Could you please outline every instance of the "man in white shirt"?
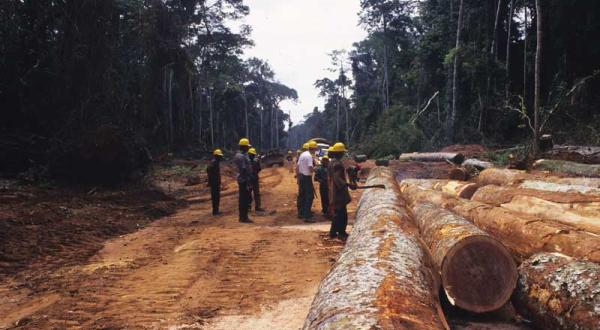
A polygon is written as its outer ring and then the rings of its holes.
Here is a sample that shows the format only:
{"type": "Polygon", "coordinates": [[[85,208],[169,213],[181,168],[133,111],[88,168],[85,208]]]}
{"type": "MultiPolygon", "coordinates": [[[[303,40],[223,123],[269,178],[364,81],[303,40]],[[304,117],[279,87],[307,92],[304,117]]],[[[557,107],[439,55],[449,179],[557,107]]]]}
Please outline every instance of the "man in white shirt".
{"type": "Polygon", "coordinates": [[[315,193],[312,181],[312,176],[315,170],[314,155],[317,149],[317,143],[311,140],[308,144],[308,150],[303,152],[300,156],[298,160],[297,168],[299,185],[298,205],[299,209],[299,216],[306,222],[316,222],[311,218],[313,217],[311,209],[315,193]]]}

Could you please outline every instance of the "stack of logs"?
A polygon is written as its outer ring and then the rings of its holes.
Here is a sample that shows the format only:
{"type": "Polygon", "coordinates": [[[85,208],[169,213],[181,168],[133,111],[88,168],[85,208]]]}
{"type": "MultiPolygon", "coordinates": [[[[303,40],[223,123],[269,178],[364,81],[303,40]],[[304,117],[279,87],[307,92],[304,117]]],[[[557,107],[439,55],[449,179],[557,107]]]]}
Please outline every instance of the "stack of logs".
{"type": "Polygon", "coordinates": [[[566,178],[542,173],[532,174],[522,171],[492,168],[483,170],[475,182],[444,180],[407,179],[398,184],[389,170],[377,167],[371,171],[367,184],[384,184],[387,189],[365,191],[359,203],[354,229],[337,263],[321,284],[303,329],[343,329],[347,328],[400,329],[449,329],[440,305],[439,292],[454,306],[471,313],[483,313],[497,310],[510,303],[539,329],[600,329],[600,178],[566,178]]]}

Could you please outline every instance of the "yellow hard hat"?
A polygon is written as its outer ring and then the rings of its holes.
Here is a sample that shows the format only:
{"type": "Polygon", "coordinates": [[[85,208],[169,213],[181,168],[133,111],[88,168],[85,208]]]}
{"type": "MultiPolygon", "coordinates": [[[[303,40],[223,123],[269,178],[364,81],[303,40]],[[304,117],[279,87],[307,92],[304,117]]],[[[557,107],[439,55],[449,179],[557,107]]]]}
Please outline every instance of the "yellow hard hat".
{"type": "Polygon", "coordinates": [[[322,160],[329,160],[330,158],[326,155],[322,157],[322,160]]]}
{"type": "Polygon", "coordinates": [[[308,143],[310,149],[316,149],[318,146],[317,142],[313,140],[310,140],[308,143]]]}
{"type": "Polygon", "coordinates": [[[329,152],[334,152],[333,147],[334,146],[330,146],[327,150],[329,152]]]}
{"type": "Polygon", "coordinates": [[[213,151],[213,155],[216,156],[223,156],[223,153],[221,149],[216,149],[213,151]]]}
{"type": "Polygon", "coordinates": [[[304,143],[302,147],[302,149],[307,150],[309,149],[309,143],[304,143]]]}
{"type": "Polygon", "coordinates": [[[287,153],[289,154],[292,154],[292,151],[290,150],[289,149],[287,153]]]}
{"type": "Polygon", "coordinates": [[[250,144],[249,139],[245,138],[241,138],[239,142],[239,146],[250,146],[250,144]]]}
{"type": "Polygon", "coordinates": [[[344,144],[340,142],[337,143],[336,142],[332,148],[332,151],[335,152],[346,152],[347,150],[344,144]]]}
{"type": "Polygon", "coordinates": [[[248,151],[248,153],[252,155],[256,155],[257,153],[255,148],[250,148],[248,151]]]}

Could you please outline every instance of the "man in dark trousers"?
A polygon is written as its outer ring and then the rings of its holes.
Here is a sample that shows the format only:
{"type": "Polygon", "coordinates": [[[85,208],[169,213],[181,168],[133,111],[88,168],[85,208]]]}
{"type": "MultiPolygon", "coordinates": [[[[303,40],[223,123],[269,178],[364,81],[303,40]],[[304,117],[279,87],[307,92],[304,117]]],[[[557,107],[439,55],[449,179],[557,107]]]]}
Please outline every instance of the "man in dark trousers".
{"type": "Polygon", "coordinates": [[[207,167],[207,175],[208,185],[211,191],[212,213],[215,216],[221,213],[219,211],[220,196],[221,184],[220,163],[223,157],[223,153],[220,149],[216,149],[213,153],[213,159],[207,167]]]}
{"type": "Polygon", "coordinates": [[[309,141],[306,146],[309,149],[301,154],[298,161],[298,166],[299,196],[298,201],[299,211],[299,215],[305,222],[314,223],[313,215],[311,210],[314,197],[314,188],[312,178],[315,168],[314,155],[318,147],[316,141],[309,141]]]}
{"type": "Polygon", "coordinates": [[[261,206],[259,172],[261,171],[261,167],[260,160],[257,156],[257,152],[256,152],[255,148],[250,148],[248,152],[249,157],[251,166],[250,179],[250,184],[252,193],[251,196],[250,205],[252,200],[252,196],[255,203],[255,212],[263,212],[265,211],[261,206]]]}
{"type": "Polygon", "coordinates": [[[327,155],[321,158],[321,164],[317,168],[315,174],[315,181],[319,182],[319,189],[322,207],[322,214],[326,216],[329,211],[329,197],[328,176],[328,172],[329,158],[327,155]]]}
{"type": "Polygon", "coordinates": [[[248,213],[250,198],[250,186],[251,166],[249,158],[247,154],[251,144],[247,138],[242,138],[239,142],[239,151],[235,156],[234,161],[238,170],[237,180],[239,192],[239,221],[242,223],[251,223],[254,222],[248,218],[248,213]]]}
{"type": "Polygon", "coordinates": [[[355,190],[357,185],[347,182],[346,175],[342,159],[346,150],[344,143],[336,143],[332,149],[332,155],[334,159],[331,162],[330,167],[333,171],[332,176],[333,199],[334,213],[332,224],[330,230],[330,237],[333,238],[337,237],[343,240],[347,239],[348,235],[346,231],[348,219],[347,210],[347,206],[351,201],[351,197],[348,188],[355,190]]]}

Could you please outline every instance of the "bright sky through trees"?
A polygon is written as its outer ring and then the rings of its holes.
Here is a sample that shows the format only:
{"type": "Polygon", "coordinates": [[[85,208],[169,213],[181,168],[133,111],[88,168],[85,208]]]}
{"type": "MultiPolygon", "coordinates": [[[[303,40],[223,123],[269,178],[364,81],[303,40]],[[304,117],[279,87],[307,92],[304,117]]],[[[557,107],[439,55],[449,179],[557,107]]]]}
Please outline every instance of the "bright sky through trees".
{"type": "Polygon", "coordinates": [[[332,65],[328,54],[335,49],[350,49],[353,43],[362,39],[367,35],[358,25],[359,0],[248,0],[244,2],[251,8],[250,15],[244,20],[245,24],[251,25],[253,29],[252,38],[255,42],[255,46],[245,52],[247,56],[253,56],[268,60],[280,81],[298,91],[299,99],[296,104],[287,101],[281,105],[284,111],[291,110],[292,120],[296,125],[315,106],[322,108],[323,102],[313,85],[315,80],[327,76],[335,78],[327,69],[332,65]]]}

